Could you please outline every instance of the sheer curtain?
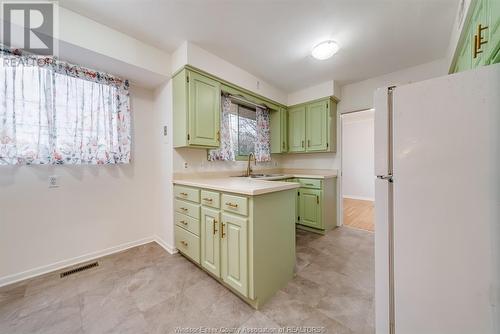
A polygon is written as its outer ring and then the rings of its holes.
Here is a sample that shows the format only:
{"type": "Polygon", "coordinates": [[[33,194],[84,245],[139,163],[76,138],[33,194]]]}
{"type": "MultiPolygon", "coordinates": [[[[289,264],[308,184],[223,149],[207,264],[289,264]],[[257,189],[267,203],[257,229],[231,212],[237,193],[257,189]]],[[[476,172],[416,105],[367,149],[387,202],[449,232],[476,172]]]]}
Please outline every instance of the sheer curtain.
{"type": "Polygon", "coordinates": [[[255,157],[256,161],[261,162],[266,162],[271,161],[270,144],[270,121],[269,110],[258,107],[256,107],[256,124],[257,122],[256,132],[257,140],[255,144],[255,157]]]}
{"type": "Polygon", "coordinates": [[[50,58],[16,54],[4,49],[0,66],[0,165],[45,164],[114,164],[130,162],[131,133],[130,128],[131,119],[129,102],[128,81],[50,58]]]}
{"type": "Polygon", "coordinates": [[[238,129],[234,129],[234,122],[231,122],[231,110],[232,102],[228,96],[222,96],[221,101],[221,111],[220,138],[220,146],[218,149],[208,150],[208,161],[215,161],[219,160],[226,161],[235,161],[235,154],[237,143],[235,143],[232,133],[238,129]]]}

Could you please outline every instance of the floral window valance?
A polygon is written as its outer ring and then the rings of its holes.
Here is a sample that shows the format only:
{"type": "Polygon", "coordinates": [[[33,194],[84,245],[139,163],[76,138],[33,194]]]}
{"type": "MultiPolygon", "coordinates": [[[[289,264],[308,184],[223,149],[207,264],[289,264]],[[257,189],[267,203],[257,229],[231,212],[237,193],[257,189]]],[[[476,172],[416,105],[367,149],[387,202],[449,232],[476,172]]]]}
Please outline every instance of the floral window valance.
{"type": "Polygon", "coordinates": [[[0,71],[0,165],[59,164],[121,164],[130,162],[131,140],[131,118],[128,81],[108,74],[99,72],[58,60],[52,57],[29,55],[3,48],[0,51],[1,58],[0,71]]]}

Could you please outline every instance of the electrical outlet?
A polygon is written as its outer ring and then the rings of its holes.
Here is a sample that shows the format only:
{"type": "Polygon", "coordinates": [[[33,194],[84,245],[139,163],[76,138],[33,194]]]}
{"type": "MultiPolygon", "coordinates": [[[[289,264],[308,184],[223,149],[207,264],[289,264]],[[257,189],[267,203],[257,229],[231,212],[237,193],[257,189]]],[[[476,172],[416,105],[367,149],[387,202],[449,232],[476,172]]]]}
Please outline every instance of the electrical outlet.
{"type": "Polygon", "coordinates": [[[186,162],[184,162],[184,168],[187,169],[188,167],[188,163],[186,162]]]}
{"type": "Polygon", "coordinates": [[[163,127],[163,135],[166,136],[168,135],[168,129],[166,125],[163,127]]]}
{"type": "Polygon", "coordinates": [[[59,183],[59,177],[57,175],[56,175],[49,176],[49,180],[48,178],[49,184],[49,188],[59,188],[60,184],[59,183]]]}

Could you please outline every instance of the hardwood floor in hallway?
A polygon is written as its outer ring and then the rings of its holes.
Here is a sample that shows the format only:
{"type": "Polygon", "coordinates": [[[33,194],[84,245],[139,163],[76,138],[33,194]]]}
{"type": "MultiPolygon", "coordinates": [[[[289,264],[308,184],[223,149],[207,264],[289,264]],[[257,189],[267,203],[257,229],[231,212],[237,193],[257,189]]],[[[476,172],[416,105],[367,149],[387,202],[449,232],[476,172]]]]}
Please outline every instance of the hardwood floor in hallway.
{"type": "Polygon", "coordinates": [[[372,201],[343,198],[343,207],[344,217],[343,221],[344,225],[355,228],[369,231],[374,232],[374,202],[372,201]]]}

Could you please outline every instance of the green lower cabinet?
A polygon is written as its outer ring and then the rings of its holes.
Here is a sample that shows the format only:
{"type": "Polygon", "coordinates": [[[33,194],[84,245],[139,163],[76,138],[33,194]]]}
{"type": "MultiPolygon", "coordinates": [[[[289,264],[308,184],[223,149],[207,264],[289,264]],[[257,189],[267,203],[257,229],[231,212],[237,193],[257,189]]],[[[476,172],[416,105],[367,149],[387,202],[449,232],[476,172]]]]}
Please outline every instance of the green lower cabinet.
{"type": "Polygon", "coordinates": [[[293,278],[295,262],[295,199],[296,189],[286,190],[253,196],[221,192],[174,183],[175,203],[175,245],[182,255],[188,258],[226,287],[256,309],[260,307],[293,278]]]}
{"type": "Polygon", "coordinates": [[[221,226],[221,277],[223,281],[244,296],[248,296],[248,232],[247,219],[242,218],[227,214],[223,214],[221,226]]]}
{"type": "Polygon", "coordinates": [[[219,231],[220,225],[220,211],[218,210],[202,207],[201,212],[201,266],[211,273],[216,276],[220,276],[220,235],[219,231]]]}
{"type": "Polygon", "coordinates": [[[324,234],[337,226],[337,178],[316,179],[308,178],[294,178],[286,181],[300,184],[300,188],[296,192],[296,209],[295,213],[297,228],[320,234],[324,234]]]}
{"type": "Polygon", "coordinates": [[[319,229],[323,229],[323,225],[321,212],[322,202],[321,198],[322,196],[322,190],[307,189],[301,188],[299,198],[299,216],[298,223],[309,227],[319,229]]]}

